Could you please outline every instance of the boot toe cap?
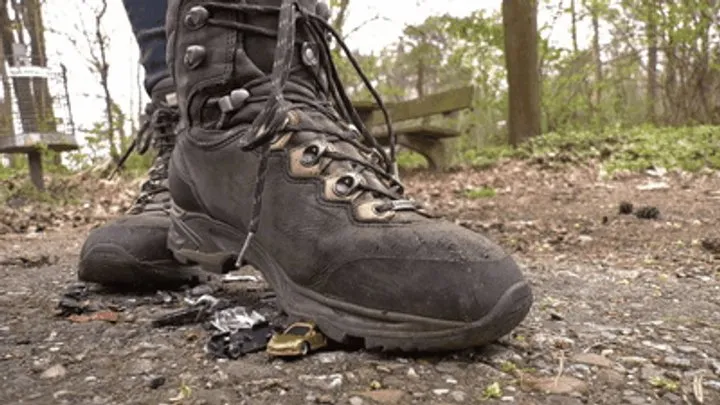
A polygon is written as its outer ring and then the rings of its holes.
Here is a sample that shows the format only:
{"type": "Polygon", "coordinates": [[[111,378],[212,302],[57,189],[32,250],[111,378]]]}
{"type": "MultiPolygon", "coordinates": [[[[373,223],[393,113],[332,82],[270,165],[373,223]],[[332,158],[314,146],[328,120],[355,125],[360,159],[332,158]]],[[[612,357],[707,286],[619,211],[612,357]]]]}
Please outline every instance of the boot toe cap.
{"type": "Polygon", "coordinates": [[[366,246],[366,254],[338,265],[328,272],[322,284],[329,294],[364,307],[439,320],[472,323],[490,315],[512,290],[522,288],[525,293],[519,295],[522,299],[531,300],[529,288],[517,263],[496,245],[480,235],[451,224],[444,224],[430,229],[414,229],[411,235],[395,235],[394,242],[383,244],[384,248],[366,246]]]}

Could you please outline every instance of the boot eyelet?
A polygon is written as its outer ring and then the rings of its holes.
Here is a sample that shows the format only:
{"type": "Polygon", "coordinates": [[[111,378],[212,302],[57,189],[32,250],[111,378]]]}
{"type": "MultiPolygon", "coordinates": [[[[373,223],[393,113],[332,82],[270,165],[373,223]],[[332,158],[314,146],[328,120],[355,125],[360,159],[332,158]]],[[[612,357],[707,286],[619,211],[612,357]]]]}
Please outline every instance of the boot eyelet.
{"type": "Polygon", "coordinates": [[[358,175],[353,173],[345,175],[337,179],[333,188],[333,192],[339,197],[346,197],[352,194],[361,183],[361,179],[358,175]]]}
{"type": "Polygon", "coordinates": [[[209,18],[210,14],[208,10],[204,7],[200,6],[196,6],[191,8],[185,16],[184,21],[187,28],[191,30],[196,30],[201,28],[205,26],[209,18]]]}
{"type": "Polygon", "coordinates": [[[186,50],[183,61],[186,67],[191,70],[195,69],[203,63],[206,57],[206,48],[202,46],[198,45],[190,45],[186,50]]]}
{"type": "Polygon", "coordinates": [[[315,143],[308,146],[303,152],[302,157],[300,162],[303,166],[307,167],[311,167],[317,165],[326,149],[324,145],[317,143],[315,143]]]}
{"type": "Polygon", "coordinates": [[[309,42],[305,42],[302,46],[301,53],[303,63],[307,66],[313,67],[317,65],[319,61],[318,60],[317,53],[315,49],[315,45],[309,42]]]}

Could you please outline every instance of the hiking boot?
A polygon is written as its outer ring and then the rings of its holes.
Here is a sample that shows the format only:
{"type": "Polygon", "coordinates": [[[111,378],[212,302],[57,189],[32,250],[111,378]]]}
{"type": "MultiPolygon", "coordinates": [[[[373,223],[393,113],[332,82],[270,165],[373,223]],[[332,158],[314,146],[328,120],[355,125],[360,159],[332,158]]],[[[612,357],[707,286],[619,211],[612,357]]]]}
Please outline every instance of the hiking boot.
{"type": "Polygon", "coordinates": [[[483,345],[508,333],[524,319],[532,303],[532,293],[514,260],[483,236],[448,222],[428,217],[416,203],[406,198],[394,169],[394,152],[388,156],[363,126],[343,89],[331,59],[327,36],[332,35],[339,46],[348,49],[327,23],[328,8],[314,0],[261,0],[227,1],[170,0],[167,22],[168,62],[177,84],[182,131],[171,159],[169,183],[173,202],[168,245],[179,260],[213,267],[219,272],[240,264],[251,264],[260,270],[277,294],[280,306],[292,316],[314,321],[327,336],[339,342],[359,337],[366,347],[393,350],[451,350],[483,345]]]}
{"type": "Polygon", "coordinates": [[[119,167],[134,149],[143,154],[152,146],[158,154],[149,172],[149,178],[142,185],[140,195],[125,216],[94,230],[90,233],[81,250],[78,276],[81,281],[93,282],[112,287],[140,290],[171,289],[190,284],[197,284],[204,275],[194,267],[184,266],[177,262],[166,246],[167,235],[170,222],[168,215],[170,196],[167,186],[168,162],[175,143],[175,129],[178,117],[171,79],[167,79],[156,87],[153,93],[153,100],[146,109],[149,119],[142,128],[133,144],[120,162],[119,167]]]}

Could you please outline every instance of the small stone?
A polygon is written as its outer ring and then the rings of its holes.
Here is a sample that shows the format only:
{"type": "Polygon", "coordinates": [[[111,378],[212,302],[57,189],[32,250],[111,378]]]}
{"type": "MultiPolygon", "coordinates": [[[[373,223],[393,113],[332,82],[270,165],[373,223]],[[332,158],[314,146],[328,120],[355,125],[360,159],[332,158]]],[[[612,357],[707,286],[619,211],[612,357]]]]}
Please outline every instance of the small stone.
{"type": "Polygon", "coordinates": [[[720,376],[720,361],[714,360],[713,360],[709,362],[709,363],[711,370],[718,376],[720,376]]]}
{"type": "Polygon", "coordinates": [[[550,394],[556,394],[563,395],[575,393],[583,393],[587,391],[587,384],[583,381],[572,377],[564,376],[560,376],[559,378],[555,377],[540,378],[529,382],[529,385],[538,391],[544,392],[550,394]]]}
{"type": "Polygon", "coordinates": [[[360,395],[372,401],[382,404],[387,405],[391,405],[400,403],[406,394],[403,390],[397,390],[388,389],[384,390],[366,391],[360,395]]]}
{"type": "Polygon", "coordinates": [[[73,392],[66,390],[61,390],[54,393],[53,394],[53,398],[56,400],[60,400],[66,398],[71,397],[75,394],[73,392]]]}
{"type": "Polygon", "coordinates": [[[349,399],[350,405],[363,405],[364,403],[363,399],[359,397],[355,396],[349,399]]]}
{"type": "Polygon", "coordinates": [[[580,235],[578,238],[578,239],[581,244],[587,244],[594,241],[594,240],[595,239],[588,235],[580,235]]]}
{"type": "Polygon", "coordinates": [[[581,377],[583,377],[591,373],[591,368],[588,366],[584,364],[574,364],[569,367],[568,366],[568,371],[572,372],[581,377]]]}
{"type": "Polygon", "coordinates": [[[98,378],[94,376],[88,376],[83,380],[87,383],[93,383],[97,382],[98,378]]]}
{"type": "Polygon", "coordinates": [[[461,370],[460,366],[458,364],[449,362],[445,362],[439,364],[435,367],[438,372],[445,374],[456,374],[460,372],[461,370]]]}
{"type": "Polygon", "coordinates": [[[664,375],[664,370],[661,369],[652,365],[645,365],[641,368],[640,375],[641,379],[647,381],[658,378],[662,378],[664,375]]]}
{"type": "Polygon", "coordinates": [[[684,400],[679,396],[673,393],[668,392],[664,394],[662,398],[667,402],[671,404],[683,404],[684,400]]]}
{"type": "Polygon", "coordinates": [[[152,389],[157,389],[164,385],[166,382],[166,378],[163,376],[153,376],[149,378],[148,382],[148,386],[152,389]]]}
{"type": "Polygon", "coordinates": [[[635,356],[630,356],[628,357],[622,357],[618,359],[621,363],[631,366],[637,366],[649,363],[651,361],[648,359],[643,357],[635,356]]]}
{"type": "Polygon", "coordinates": [[[346,357],[344,353],[340,352],[323,352],[325,353],[320,353],[313,357],[316,359],[322,364],[330,364],[339,362],[344,361],[345,357],[346,357]]]}
{"type": "Polygon", "coordinates": [[[565,350],[571,349],[571,348],[575,346],[575,341],[572,339],[565,337],[558,337],[553,339],[553,346],[558,349],[565,350]]]}
{"type": "Polygon", "coordinates": [[[678,346],[677,349],[680,352],[686,354],[695,354],[699,352],[699,349],[695,347],[691,346],[678,346]]]}
{"type": "Polygon", "coordinates": [[[411,378],[415,379],[419,378],[419,376],[415,369],[411,367],[411,368],[408,369],[407,376],[411,378]]]}
{"type": "Polygon", "coordinates": [[[692,363],[689,359],[672,356],[668,356],[663,359],[661,363],[666,366],[669,367],[677,368],[685,370],[692,368],[692,363]]]}
{"type": "Polygon", "coordinates": [[[669,345],[667,344],[657,343],[649,341],[643,341],[642,344],[647,347],[649,347],[656,350],[665,352],[669,353],[673,353],[674,352],[673,348],[669,345]]]}
{"type": "Polygon", "coordinates": [[[643,397],[636,395],[632,395],[634,396],[628,396],[624,398],[624,402],[627,404],[632,405],[642,405],[647,403],[646,399],[643,397]]]}
{"type": "Polygon", "coordinates": [[[446,395],[451,391],[448,389],[435,389],[431,391],[436,395],[440,396],[445,395],[446,395]]]}
{"type": "Polygon", "coordinates": [[[62,378],[67,374],[67,370],[61,364],[56,364],[43,372],[40,377],[44,379],[51,379],[62,378]]]}
{"type": "Polygon", "coordinates": [[[611,368],[614,363],[610,360],[603,356],[591,353],[581,353],[573,356],[572,360],[575,362],[592,366],[595,366],[603,368],[611,368]]]}
{"type": "Polygon", "coordinates": [[[515,402],[515,398],[512,396],[505,396],[500,399],[501,402],[515,402]]]}
{"type": "Polygon", "coordinates": [[[458,403],[462,403],[466,401],[467,397],[466,393],[462,391],[453,391],[449,394],[453,400],[458,403]]]}
{"type": "Polygon", "coordinates": [[[550,312],[549,310],[550,320],[555,321],[561,321],[565,320],[565,316],[558,312],[553,310],[551,310],[550,312]]]}
{"type": "Polygon", "coordinates": [[[556,395],[549,395],[545,403],[548,405],[583,405],[583,403],[580,399],[566,396],[556,395]]]}
{"type": "Polygon", "coordinates": [[[49,368],[51,362],[49,358],[43,358],[33,361],[31,368],[31,370],[36,373],[39,373],[49,368]]]}
{"type": "Polygon", "coordinates": [[[131,364],[129,374],[134,375],[139,375],[146,374],[150,373],[153,369],[154,365],[153,361],[146,359],[139,359],[131,364]]]}
{"type": "Polygon", "coordinates": [[[597,377],[600,382],[610,387],[622,387],[625,383],[625,377],[621,374],[613,370],[603,369],[598,372],[597,377]]]}
{"type": "Polygon", "coordinates": [[[720,392],[720,381],[710,380],[703,382],[703,385],[706,387],[714,390],[720,392]]]}
{"type": "Polygon", "coordinates": [[[392,375],[386,377],[382,379],[382,386],[387,388],[394,387],[401,387],[405,386],[405,381],[402,379],[392,375]]]}
{"type": "Polygon", "coordinates": [[[298,377],[301,382],[306,386],[310,388],[316,388],[324,390],[331,390],[336,389],[342,386],[343,380],[343,376],[340,374],[334,374],[330,375],[313,376],[309,375],[302,375],[298,377]]]}
{"type": "Polygon", "coordinates": [[[316,399],[316,403],[321,404],[334,404],[335,402],[332,396],[325,394],[327,395],[322,395],[316,399]]]}

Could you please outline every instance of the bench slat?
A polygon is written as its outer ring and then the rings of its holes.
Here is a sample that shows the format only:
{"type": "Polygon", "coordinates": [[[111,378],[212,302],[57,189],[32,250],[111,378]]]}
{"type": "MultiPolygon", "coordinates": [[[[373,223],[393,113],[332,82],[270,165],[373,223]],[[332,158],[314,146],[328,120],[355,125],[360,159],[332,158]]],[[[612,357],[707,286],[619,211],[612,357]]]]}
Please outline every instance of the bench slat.
{"type": "MultiPolygon", "coordinates": [[[[472,107],[475,91],[474,86],[467,86],[446,91],[403,102],[393,103],[388,105],[388,110],[393,122],[399,122],[427,117],[440,114],[445,114],[467,109],[472,107]]],[[[371,126],[383,124],[384,120],[382,112],[375,108],[366,120],[366,125],[371,126]]],[[[366,111],[370,109],[368,103],[358,103],[359,108],[366,111]]]]}
{"type": "MultiPolygon", "coordinates": [[[[446,138],[452,138],[460,136],[460,132],[452,129],[429,125],[423,126],[415,126],[403,128],[397,128],[395,131],[397,135],[427,137],[439,139],[446,138]]],[[[377,127],[372,131],[372,135],[377,138],[388,138],[389,136],[383,127],[377,127]]]]}

